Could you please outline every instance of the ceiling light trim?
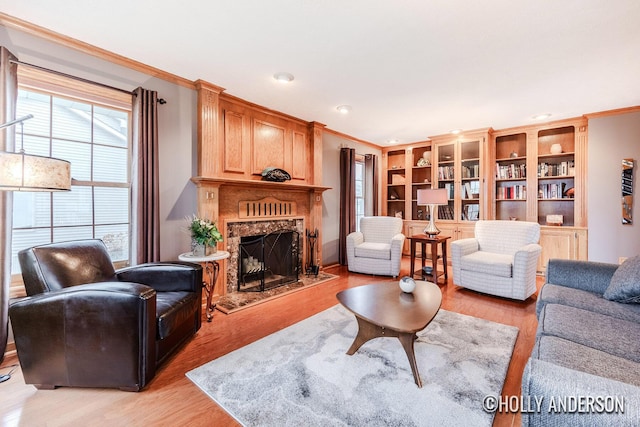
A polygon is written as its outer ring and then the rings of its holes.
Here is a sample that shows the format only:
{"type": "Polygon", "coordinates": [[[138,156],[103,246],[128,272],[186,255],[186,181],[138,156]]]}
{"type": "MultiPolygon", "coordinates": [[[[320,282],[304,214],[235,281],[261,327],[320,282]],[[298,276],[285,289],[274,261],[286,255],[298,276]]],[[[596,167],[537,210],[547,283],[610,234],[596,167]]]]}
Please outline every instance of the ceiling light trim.
{"type": "Polygon", "coordinates": [[[533,116],[532,117],[533,120],[542,121],[540,120],[545,120],[551,117],[551,113],[544,113],[540,114],[537,114],[533,116]]]}
{"type": "Polygon", "coordinates": [[[273,75],[273,78],[280,83],[284,84],[289,83],[294,80],[294,76],[290,73],[286,72],[278,72],[273,75]]]}

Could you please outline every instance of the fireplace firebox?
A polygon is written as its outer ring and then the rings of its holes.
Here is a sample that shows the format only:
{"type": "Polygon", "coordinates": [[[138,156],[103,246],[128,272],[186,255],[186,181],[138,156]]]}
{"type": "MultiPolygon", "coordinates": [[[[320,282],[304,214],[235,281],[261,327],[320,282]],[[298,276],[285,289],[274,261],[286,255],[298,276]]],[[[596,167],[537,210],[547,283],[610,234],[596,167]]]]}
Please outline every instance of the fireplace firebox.
{"type": "Polygon", "coordinates": [[[295,231],[286,231],[277,231],[262,235],[245,236],[241,237],[239,247],[239,262],[237,291],[260,292],[290,283],[299,281],[299,233],[295,231]]]}

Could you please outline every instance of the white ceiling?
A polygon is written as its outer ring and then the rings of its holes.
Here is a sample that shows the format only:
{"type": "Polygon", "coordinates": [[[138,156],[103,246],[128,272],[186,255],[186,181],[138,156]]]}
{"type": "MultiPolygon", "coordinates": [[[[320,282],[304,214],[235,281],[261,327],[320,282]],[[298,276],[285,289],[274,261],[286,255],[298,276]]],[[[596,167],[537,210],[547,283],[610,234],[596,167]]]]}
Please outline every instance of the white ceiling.
{"type": "Polygon", "coordinates": [[[636,0],[241,0],[114,0],[98,2],[83,0],[0,0],[0,11],[57,32],[191,80],[201,79],[225,88],[228,93],[254,103],[310,121],[318,121],[339,132],[385,146],[390,138],[404,143],[417,141],[455,129],[500,128],[529,124],[534,114],[552,113],[550,120],[579,116],[586,113],[640,105],[640,1],[636,0]],[[287,85],[278,84],[272,76],[281,70],[294,74],[295,80],[287,85]],[[354,107],[349,115],[340,115],[335,108],[343,103],[354,107]]]}

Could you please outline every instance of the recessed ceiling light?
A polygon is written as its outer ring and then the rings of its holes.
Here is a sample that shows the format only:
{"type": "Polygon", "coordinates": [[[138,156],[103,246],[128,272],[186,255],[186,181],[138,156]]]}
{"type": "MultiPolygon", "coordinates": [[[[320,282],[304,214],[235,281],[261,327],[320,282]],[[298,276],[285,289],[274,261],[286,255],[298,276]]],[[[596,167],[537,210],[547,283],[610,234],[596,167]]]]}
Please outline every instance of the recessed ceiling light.
{"type": "Polygon", "coordinates": [[[550,117],[552,115],[549,113],[546,113],[542,114],[535,115],[531,118],[534,120],[544,120],[550,117]]]}
{"type": "Polygon", "coordinates": [[[274,79],[281,83],[288,83],[294,80],[294,76],[292,74],[284,72],[280,72],[273,75],[274,79]]]}
{"type": "Polygon", "coordinates": [[[343,114],[347,114],[352,111],[352,107],[348,105],[341,105],[336,108],[338,112],[342,113],[343,114]]]}
{"type": "Polygon", "coordinates": [[[461,129],[453,129],[455,130],[450,131],[450,133],[456,135],[460,133],[461,133],[461,129]]]}
{"type": "Polygon", "coordinates": [[[395,144],[399,143],[399,140],[397,139],[390,139],[386,142],[389,144],[395,144]]]}

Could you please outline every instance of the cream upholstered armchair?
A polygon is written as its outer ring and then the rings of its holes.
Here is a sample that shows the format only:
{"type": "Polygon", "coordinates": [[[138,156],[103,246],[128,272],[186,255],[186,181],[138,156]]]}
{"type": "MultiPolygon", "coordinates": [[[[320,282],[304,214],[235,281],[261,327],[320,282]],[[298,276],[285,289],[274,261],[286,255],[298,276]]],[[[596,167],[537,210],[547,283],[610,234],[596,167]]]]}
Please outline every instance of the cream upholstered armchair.
{"type": "Polygon", "coordinates": [[[542,246],[538,244],[540,236],[540,224],[532,222],[497,220],[480,220],[475,225],[474,238],[461,239],[451,243],[453,275],[453,281],[456,285],[484,293],[520,300],[524,300],[536,292],[536,269],[542,246]]]}
{"type": "Polygon", "coordinates": [[[401,218],[383,216],[361,217],[360,226],[360,231],[351,233],[346,237],[346,244],[348,267],[349,271],[362,273],[398,277],[400,270],[403,244],[406,236],[402,233],[403,222],[401,218]]]}

